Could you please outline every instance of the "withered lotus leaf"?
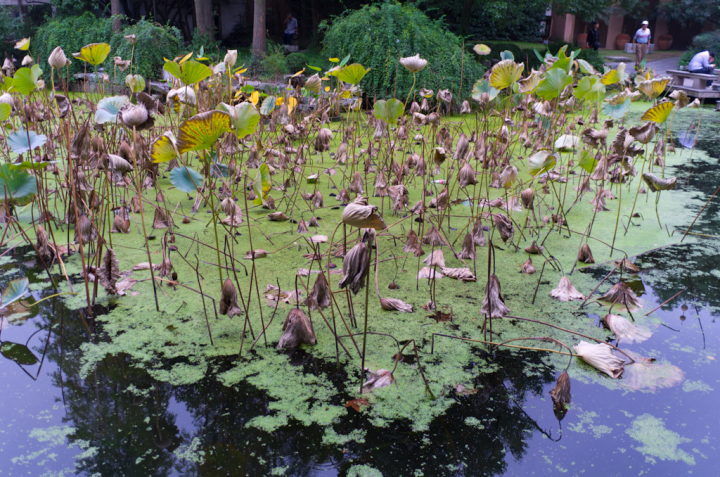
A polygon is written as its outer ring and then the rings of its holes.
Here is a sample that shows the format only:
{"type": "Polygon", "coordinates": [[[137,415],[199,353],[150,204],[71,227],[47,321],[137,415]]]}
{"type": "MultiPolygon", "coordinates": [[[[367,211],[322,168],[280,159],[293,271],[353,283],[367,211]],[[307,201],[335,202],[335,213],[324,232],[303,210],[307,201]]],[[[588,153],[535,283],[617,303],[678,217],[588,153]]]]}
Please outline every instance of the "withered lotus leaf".
{"type": "Polygon", "coordinates": [[[235,316],[241,316],[243,312],[238,303],[237,296],[237,292],[235,286],[230,278],[226,278],[221,289],[221,295],[219,311],[221,315],[227,315],[231,318],[235,316]]]}
{"type": "Polygon", "coordinates": [[[319,273],[308,298],[306,299],[305,303],[309,308],[311,312],[319,308],[324,309],[331,305],[331,294],[330,287],[323,273],[319,273]]]}
{"type": "Polygon", "coordinates": [[[395,380],[395,379],[391,371],[384,369],[379,369],[377,373],[373,373],[369,368],[365,369],[367,380],[363,385],[362,390],[358,390],[363,394],[368,393],[384,387],[390,386],[395,380]]]}
{"type": "Polygon", "coordinates": [[[581,247],[578,253],[577,260],[584,263],[595,263],[591,250],[588,244],[586,243],[581,246],[581,247]]]}
{"type": "Polygon", "coordinates": [[[308,345],[315,345],[317,341],[312,324],[306,314],[298,308],[293,308],[289,313],[284,323],[282,328],[284,332],[279,341],[277,347],[279,349],[293,349],[303,344],[308,345]]]}
{"type": "Polygon", "coordinates": [[[598,298],[598,301],[605,302],[612,305],[614,302],[619,309],[628,308],[633,311],[642,307],[642,301],[633,291],[629,286],[622,282],[618,282],[603,295],[598,298]]]}
{"type": "Polygon", "coordinates": [[[565,275],[560,280],[557,288],[551,291],[550,296],[560,301],[582,300],[586,297],[579,292],[578,292],[565,275]]]}
{"type": "Polygon", "coordinates": [[[645,182],[648,186],[651,192],[670,190],[675,189],[676,185],[677,178],[673,177],[662,179],[657,177],[651,173],[644,173],[642,177],[645,182]]]}
{"type": "Polygon", "coordinates": [[[552,399],[556,416],[560,420],[564,417],[567,410],[567,406],[571,401],[571,394],[570,392],[571,388],[569,376],[566,371],[561,373],[557,380],[556,385],[549,393],[552,399]]]}
{"type": "Polygon", "coordinates": [[[365,286],[365,278],[369,272],[370,264],[370,256],[368,248],[364,242],[360,242],[347,252],[343,260],[343,277],[338,284],[340,288],[349,287],[355,295],[365,286]]]}
{"type": "Polygon", "coordinates": [[[453,268],[441,267],[442,272],[446,277],[456,279],[462,281],[477,281],[476,277],[474,276],[469,268],[453,268]]]}
{"type": "Polygon", "coordinates": [[[355,200],[344,208],[342,215],[342,222],[348,225],[360,228],[372,228],[378,230],[382,230],[386,228],[386,224],[382,218],[378,213],[378,207],[369,204],[367,198],[359,195],[355,200]]]}
{"type": "Polygon", "coordinates": [[[501,286],[499,280],[495,274],[492,274],[486,285],[485,297],[482,304],[481,313],[486,315],[491,318],[501,318],[510,313],[510,309],[506,306],[503,298],[501,294],[501,286]]]}
{"type": "Polygon", "coordinates": [[[589,365],[615,379],[619,378],[624,373],[624,360],[612,354],[612,347],[605,343],[592,344],[581,340],[577,345],[573,346],[575,353],[584,361],[589,365]]]}
{"type": "Polygon", "coordinates": [[[607,314],[602,320],[605,325],[613,332],[618,340],[620,340],[626,344],[638,343],[648,340],[652,334],[650,330],[646,328],[633,323],[621,316],[612,314],[607,314]]]}
{"type": "Polygon", "coordinates": [[[533,265],[531,258],[528,258],[526,262],[522,265],[521,269],[521,273],[528,274],[532,274],[536,273],[536,269],[533,265]]]}
{"type": "Polygon", "coordinates": [[[402,300],[393,298],[380,298],[380,304],[382,309],[386,311],[399,311],[405,313],[411,313],[414,311],[413,306],[407,303],[402,300]]]}
{"type": "Polygon", "coordinates": [[[441,267],[445,267],[445,263],[443,251],[439,249],[435,250],[424,259],[423,263],[427,264],[430,267],[436,266],[441,267]]]}

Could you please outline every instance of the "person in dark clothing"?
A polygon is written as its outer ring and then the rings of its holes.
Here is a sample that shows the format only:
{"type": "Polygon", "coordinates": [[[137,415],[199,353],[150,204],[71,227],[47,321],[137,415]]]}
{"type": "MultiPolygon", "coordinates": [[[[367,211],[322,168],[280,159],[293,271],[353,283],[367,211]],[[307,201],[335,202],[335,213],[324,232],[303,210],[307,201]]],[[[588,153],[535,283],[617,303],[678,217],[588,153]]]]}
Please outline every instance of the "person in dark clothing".
{"type": "Polygon", "coordinates": [[[595,21],[592,26],[587,35],[587,42],[589,47],[597,51],[600,45],[599,34],[599,22],[595,21]]]}

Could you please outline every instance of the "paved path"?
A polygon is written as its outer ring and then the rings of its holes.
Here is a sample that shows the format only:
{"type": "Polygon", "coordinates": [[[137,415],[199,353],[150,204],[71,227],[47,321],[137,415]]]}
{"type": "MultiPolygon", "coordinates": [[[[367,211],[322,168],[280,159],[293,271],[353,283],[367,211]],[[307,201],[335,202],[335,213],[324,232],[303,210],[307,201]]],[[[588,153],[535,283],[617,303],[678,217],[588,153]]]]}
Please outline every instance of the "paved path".
{"type": "Polygon", "coordinates": [[[678,65],[679,56],[675,57],[667,58],[661,60],[651,61],[646,64],[647,67],[655,70],[656,76],[666,76],[668,70],[677,69],[678,65]]]}

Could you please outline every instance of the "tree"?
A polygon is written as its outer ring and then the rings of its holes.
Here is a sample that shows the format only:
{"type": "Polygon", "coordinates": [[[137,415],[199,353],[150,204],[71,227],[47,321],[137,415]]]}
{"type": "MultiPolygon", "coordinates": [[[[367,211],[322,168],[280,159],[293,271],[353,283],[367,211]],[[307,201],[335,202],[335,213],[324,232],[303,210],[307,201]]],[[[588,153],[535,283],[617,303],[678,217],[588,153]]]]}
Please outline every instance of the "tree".
{"type": "Polygon", "coordinates": [[[720,5],[717,0],[677,0],[673,2],[661,3],[659,6],[659,11],[668,23],[675,21],[685,28],[691,24],[701,25],[706,22],[710,22],[717,28],[720,24],[720,5]]]}
{"type": "Polygon", "coordinates": [[[113,22],[113,30],[119,33],[122,27],[120,18],[121,12],[120,0],[111,0],[111,15],[114,17],[113,22]]]}
{"type": "Polygon", "coordinates": [[[253,28],[252,51],[253,57],[258,58],[262,57],[267,48],[266,41],[266,0],[254,0],[254,13],[253,28]]]}
{"type": "Polygon", "coordinates": [[[195,8],[196,25],[199,33],[203,35],[209,35],[210,39],[214,39],[214,34],[213,7],[212,2],[207,0],[194,0],[195,8]]]}

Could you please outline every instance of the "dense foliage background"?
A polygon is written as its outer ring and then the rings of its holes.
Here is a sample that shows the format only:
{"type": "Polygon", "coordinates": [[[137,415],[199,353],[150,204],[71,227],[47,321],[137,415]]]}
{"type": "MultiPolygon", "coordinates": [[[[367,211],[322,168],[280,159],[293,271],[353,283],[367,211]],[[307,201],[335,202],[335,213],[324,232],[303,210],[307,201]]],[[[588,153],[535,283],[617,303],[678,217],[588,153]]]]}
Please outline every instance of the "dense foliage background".
{"type": "Polygon", "coordinates": [[[360,63],[371,70],[362,82],[363,90],[371,97],[396,97],[404,101],[411,88],[414,76],[397,63],[399,58],[418,54],[429,62],[427,67],[417,75],[416,91],[424,86],[436,92],[440,89],[452,89],[457,97],[463,75],[463,93],[468,94],[474,82],[482,76],[484,70],[476,55],[469,50],[463,57],[462,41],[443,27],[440,22],[432,20],[416,7],[392,2],[365,6],[358,10],[349,12],[322,24],[325,35],[323,43],[323,55],[331,57],[342,57],[350,53],[352,63],[360,63]]]}

